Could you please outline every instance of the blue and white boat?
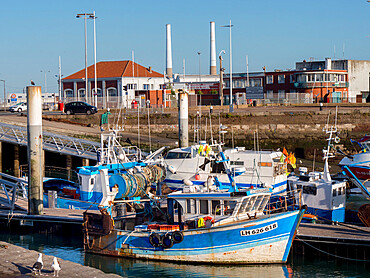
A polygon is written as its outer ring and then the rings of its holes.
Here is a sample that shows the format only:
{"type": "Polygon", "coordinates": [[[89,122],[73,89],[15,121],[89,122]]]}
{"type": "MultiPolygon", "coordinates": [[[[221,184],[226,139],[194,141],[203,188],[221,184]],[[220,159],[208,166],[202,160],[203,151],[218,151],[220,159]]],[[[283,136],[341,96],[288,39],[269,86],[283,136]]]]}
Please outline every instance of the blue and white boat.
{"type": "Polygon", "coordinates": [[[328,160],[333,157],[333,140],[339,141],[339,137],[335,136],[338,128],[334,127],[327,128],[323,130],[329,135],[327,147],[323,150],[324,168],[324,172],[312,172],[308,173],[307,168],[301,166],[299,176],[290,176],[288,179],[288,188],[291,190],[296,190],[301,192],[296,193],[296,198],[301,199],[303,204],[307,206],[307,212],[318,217],[320,221],[324,221],[329,222],[334,221],[341,222],[345,222],[346,194],[346,181],[333,180],[330,174],[328,160]]]}
{"type": "Polygon", "coordinates": [[[181,190],[184,184],[193,184],[202,187],[212,186],[215,182],[215,177],[224,184],[231,185],[227,173],[227,168],[229,168],[234,178],[236,185],[240,188],[271,188],[274,195],[285,195],[287,186],[286,163],[279,161],[283,153],[279,151],[247,150],[239,147],[225,150],[224,153],[227,159],[225,163],[217,163],[221,158],[219,157],[221,145],[208,145],[203,143],[183,148],[178,148],[168,151],[164,161],[167,170],[164,182],[171,190],[181,190]]]}
{"type": "Polygon", "coordinates": [[[100,154],[97,165],[78,167],[78,183],[74,186],[68,181],[64,181],[60,179],[52,179],[47,182],[55,182],[60,181],[57,187],[52,184],[46,188],[53,189],[54,195],[50,197],[50,191],[44,194],[44,206],[49,207],[64,208],[99,210],[103,207],[109,207],[115,199],[120,199],[128,197],[142,197],[149,193],[152,185],[163,180],[164,172],[163,167],[155,165],[155,155],[160,153],[160,151],[155,152],[148,158],[141,162],[141,150],[135,147],[131,148],[123,148],[117,140],[117,135],[115,131],[110,133],[101,135],[101,143],[100,154]]]}
{"type": "Polygon", "coordinates": [[[162,201],[140,200],[145,203],[140,206],[136,200],[131,201],[127,200],[122,201],[120,209],[121,213],[114,217],[104,212],[100,215],[84,213],[84,248],[86,252],[132,258],[200,263],[233,264],[286,263],[296,231],[304,213],[304,209],[271,213],[269,202],[272,192],[271,188],[248,189],[241,192],[236,185],[230,186],[228,190],[222,190],[220,182],[215,189],[200,190],[197,185],[185,185],[182,191],[173,192],[167,196],[165,206],[162,201]]]}

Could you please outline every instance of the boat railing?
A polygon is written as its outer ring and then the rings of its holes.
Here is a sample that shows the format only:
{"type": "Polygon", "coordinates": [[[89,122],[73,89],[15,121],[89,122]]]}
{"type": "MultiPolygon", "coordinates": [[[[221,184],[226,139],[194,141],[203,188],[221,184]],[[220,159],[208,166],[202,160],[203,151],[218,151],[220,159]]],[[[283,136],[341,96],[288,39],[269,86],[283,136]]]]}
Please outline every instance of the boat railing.
{"type": "Polygon", "coordinates": [[[287,190],[286,195],[277,197],[270,199],[265,211],[266,214],[270,214],[278,212],[293,210],[298,209],[296,208],[301,209],[302,205],[302,191],[301,189],[297,189],[295,190],[288,191],[287,190]]]}

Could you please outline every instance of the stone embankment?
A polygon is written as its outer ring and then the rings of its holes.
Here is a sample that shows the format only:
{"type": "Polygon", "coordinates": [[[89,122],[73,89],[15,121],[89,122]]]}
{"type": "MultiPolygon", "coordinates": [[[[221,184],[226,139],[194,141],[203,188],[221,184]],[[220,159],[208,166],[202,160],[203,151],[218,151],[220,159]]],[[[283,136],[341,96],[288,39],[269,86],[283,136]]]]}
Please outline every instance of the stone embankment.
{"type": "MultiPolygon", "coordinates": [[[[33,274],[32,269],[33,264],[36,262],[39,252],[25,249],[21,247],[4,242],[0,242],[0,277],[40,277],[33,274]]],[[[58,259],[62,268],[59,273],[59,277],[97,278],[109,278],[122,277],[118,275],[105,273],[101,270],[71,262],[66,260],[58,259]]],[[[51,269],[51,265],[53,261],[53,256],[50,256],[43,254],[43,258],[44,266],[42,272],[42,277],[49,276],[53,276],[54,273],[51,269]]]]}

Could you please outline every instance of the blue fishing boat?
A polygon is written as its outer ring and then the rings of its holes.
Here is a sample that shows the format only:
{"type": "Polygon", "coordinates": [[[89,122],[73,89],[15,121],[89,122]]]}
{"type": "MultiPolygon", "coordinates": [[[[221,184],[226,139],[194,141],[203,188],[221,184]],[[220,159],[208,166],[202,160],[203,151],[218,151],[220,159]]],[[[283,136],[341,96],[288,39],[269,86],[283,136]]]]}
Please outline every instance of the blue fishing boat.
{"type": "Polygon", "coordinates": [[[283,209],[269,203],[272,192],[271,188],[248,189],[240,191],[229,171],[230,186],[224,185],[220,182],[216,183],[216,188],[199,189],[197,185],[184,185],[182,191],[177,191],[159,199],[123,200],[114,202],[120,205],[112,209],[112,215],[103,209],[101,215],[84,212],[84,248],[86,252],[107,255],[146,259],[201,263],[233,264],[286,263],[293,239],[305,210],[301,208],[290,211],[283,209]]]}

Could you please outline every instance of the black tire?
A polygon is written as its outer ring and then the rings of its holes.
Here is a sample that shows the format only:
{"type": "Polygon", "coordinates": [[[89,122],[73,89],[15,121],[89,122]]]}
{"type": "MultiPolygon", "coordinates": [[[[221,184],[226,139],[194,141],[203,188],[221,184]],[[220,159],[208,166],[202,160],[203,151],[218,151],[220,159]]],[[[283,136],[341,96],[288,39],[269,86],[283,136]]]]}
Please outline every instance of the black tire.
{"type": "Polygon", "coordinates": [[[152,233],[151,235],[150,233],[149,240],[150,244],[154,247],[159,247],[161,244],[161,239],[160,235],[156,233],[152,233]]]}
{"type": "Polygon", "coordinates": [[[91,110],[87,110],[86,113],[87,115],[91,115],[92,113],[92,111],[91,110]]]}
{"type": "Polygon", "coordinates": [[[17,110],[19,113],[22,112],[22,108],[18,108],[18,110],[17,110]]]}
{"type": "Polygon", "coordinates": [[[167,233],[163,235],[162,234],[161,241],[161,245],[165,248],[171,248],[174,244],[173,237],[172,239],[172,235],[173,234],[167,233]]]}
{"type": "Polygon", "coordinates": [[[68,110],[65,112],[67,115],[71,115],[72,113],[72,111],[71,110],[68,110]]]}
{"type": "Polygon", "coordinates": [[[184,237],[183,233],[179,231],[175,231],[172,235],[173,241],[175,243],[179,243],[183,241],[184,237]]]}

